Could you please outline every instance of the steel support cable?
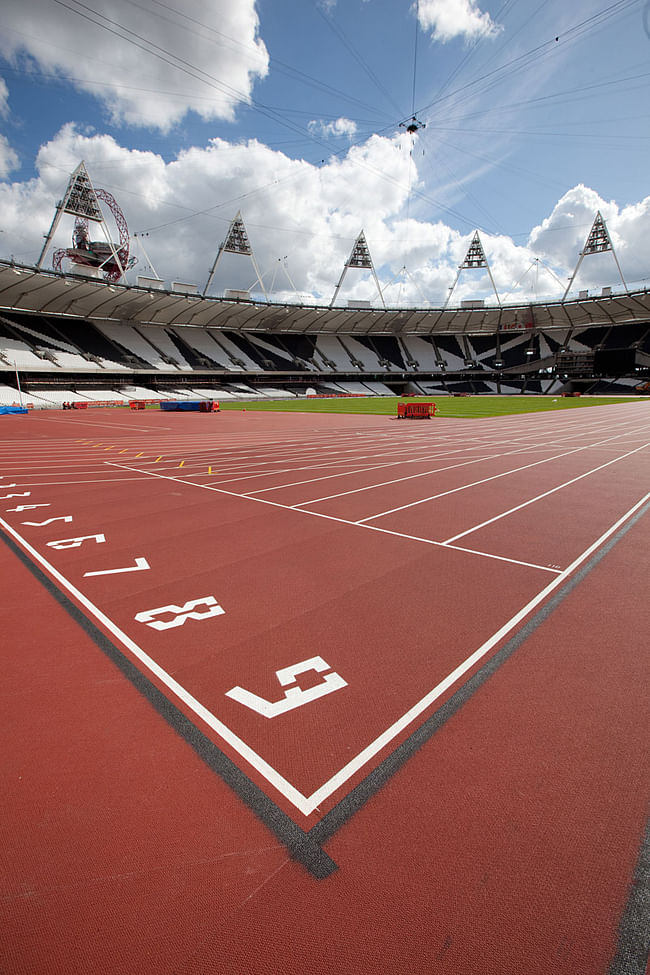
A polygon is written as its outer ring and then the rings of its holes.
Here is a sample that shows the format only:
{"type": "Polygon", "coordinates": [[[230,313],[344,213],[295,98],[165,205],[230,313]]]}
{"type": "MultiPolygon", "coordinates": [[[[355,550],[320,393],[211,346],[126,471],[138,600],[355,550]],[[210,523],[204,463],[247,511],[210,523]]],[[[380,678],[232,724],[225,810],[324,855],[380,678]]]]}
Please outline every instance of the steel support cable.
{"type": "MultiPolygon", "coordinates": [[[[179,58],[157,45],[146,46],[137,42],[106,25],[93,19],[85,14],[81,11],[60,0],[55,0],[58,4],[83,17],[92,23],[110,32],[150,54],[160,59],[174,67],[205,83],[216,87],[220,90],[225,91],[229,90],[240,98],[245,96],[240,92],[230,86],[224,85],[216,79],[187,62],[183,59],[179,58]],[[158,49],[152,51],[152,47],[158,49]]],[[[304,137],[306,136],[310,141],[329,148],[328,146],[291,123],[266,110],[264,106],[254,103],[260,112],[275,121],[278,121],[298,134],[304,137]]],[[[425,201],[430,203],[463,220],[468,219],[452,208],[445,206],[438,201],[433,200],[420,192],[415,194],[425,201]]],[[[366,164],[361,163],[357,161],[352,162],[389,181],[400,185],[400,181],[366,164]]],[[[118,23],[109,20],[109,18],[102,18],[110,23],[114,23],[121,29],[147,43],[146,40],[118,23]]],[[[72,0],[80,6],[88,10],[96,16],[101,17],[102,15],[98,14],[79,0],[72,0]]],[[[255,192],[259,192],[261,188],[255,191],[251,191],[243,196],[248,196],[255,192]]],[[[273,185],[274,184],[270,183],[265,186],[273,185]]],[[[214,209],[217,207],[207,208],[214,209]]]]}
{"type": "MultiPolygon", "coordinates": [[[[530,23],[537,15],[551,0],[543,0],[535,11],[512,33],[507,35],[507,39],[482,63],[481,68],[483,70],[507,49],[511,48],[515,39],[530,23]]],[[[507,8],[511,6],[507,1],[494,17],[496,21],[502,16],[504,12],[510,12],[507,8]]],[[[448,86],[444,85],[443,91],[448,86]]],[[[454,72],[454,77],[458,72],[454,72]]]]}
{"type": "Polygon", "coordinates": [[[501,168],[506,169],[517,175],[522,176],[528,179],[532,178],[541,185],[545,186],[555,191],[564,188],[565,184],[558,182],[554,182],[546,179],[540,174],[533,171],[528,167],[525,169],[503,161],[494,159],[482,153],[455,145],[447,140],[440,139],[440,142],[462,155],[470,156],[485,164],[489,165],[492,168],[501,168]]]}
{"type": "MultiPolygon", "coordinates": [[[[490,213],[472,191],[464,187],[463,190],[464,197],[474,204],[475,209],[481,212],[486,219],[491,223],[492,227],[496,228],[496,232],[506,237],[506,232],[499,225],[493,214],[490,213]]],[[[457,178],[445,161],[444,159],[437,159],[437,166],[444,168],[448,175],[451,181],[459,182],[457,178]]],[[[452,148],[451,144],[438,138],[437,142],[448,145],[452,148]]]]}
{"type": "MultiPolygon", "coordinates": [[[[423,107],[418,111],[421,113],[434,107],[439,108],[440,102],[450,100],[460,94],[467,93],[473,94],[473,89],[482,84],[488,79],[505,73],[511,69],[518,71],[532,63],[555,47],[557,42],[554,38],[539,45],[501,65],[423,107]]],[[[617,0],[617,2],[561,33],[563,40],[574,39],[629,8],[639,4],[643,0],[617,0]]],[[[482,93],[487,89],[481,88],[482,93]]]]}
{"type": "MultiPolygon", "coordinates": [[[[135,85],[131,85],[113,81],[107,82],[77,77],[73,75],[56,73],[48,73],[40,69],[37,73],[30,75],[30,79],[36,83],[65,82],[73,85],[88,86],[101,89],[114,89],[179,98],[189,101],[199,102],[211,100],[213,96],[179,91],[165,90],[159,87],[151,88],[135,85]]],[[[314,113],[302,110],[282,108],[277,106],[267,106],[270,111],[284,112],[288,115],[301,115],[307,118],[313,118],[314,113]]],[[[350,120],[363,125],[372,126],[371,133],[376,132],[377,120],[351,117],[350,120]]],[[[7,66],[3,68],[3,75],[11,75],[22,79],[26,71],[7,66]]],[[[285,144],[300,144],[306,142],[313,142],[312,137],[304,136],[301,140],[285,144]]],[[[339,117],[338,114],[321,116],[326,120],[334,120],[339,117]]],[[[344,93],[331,88],[332,92],[345,97],[344,93]]],[[[108,62],[95,58],[94,62],[108,64],[108,62]]],[[[362,103],[362,107],[372,107],[362,103]]],[[[90,21],[98,26],[103,25],[90,21]]],[[[394,127],[392,121],[390,127],[394,127]]],[[[27,37],[31,35],[21,35],[27,37]]]]}
{"type": "MultiPolygon", "coordinates": [[[[450,74],[447,79],[438,90],[435,96],[435,103],[442,96],[451,83],[458,75],[474,53],[480,44],[485,40],[486,34],[484,33],[477,38],[450,74]]],[[[506,0],[495,15],[495,22],[499,20],[517,0],[506,0]]],[[[549,0],[543,0],[545,4],[549,0]]]]}
{"type": "MultiPolygon", "coordinates": [[[[172,54],[159,46],[146,41],[146,39],[118,23],[100,15],[79,0],[73,0],[74,3],[98,17],[108,22],[105,24],[92,18],[61,0],[54,0],[59,4],[100,27],[107,30],[115,35],[197,79],[207,84],[211,84],[218,89],[225,92],[229,89],[231,93],[243,97],[243,93],[239,93],[230,86],[224,85],[207,73],[202,71],[183,59],[172,54]],[[132,36],[128,37],[107,25],[113,24],[132,36]],[[138,38],[133,41],[132,37],[138,38]]],[[[296,126],[272,113],[266,111],[264,107],[258,105],[257,107],[260,112],[273,120],[278,121],[298,134],[305,137],[305,132],[296,126]]],[[[399,181],[370,166],[357,161],[356,164],[381,177],[399,185],[399,181]]],[[[460,215],[451,208],[442,206],[444,210],[458,216],[460,215]]],[[[323,145],[320,140],[313,138],[309,133],[310,141],[323,145]]],[[[419,197],[426,199],[423,194],[417,193],[419,197]]],[[[461,219],[466,219],[461,215],[461,219]]]]}
{"type": "Polygon", "coordinates": [[[377,87],[392,104],[400,115],[403,110],[397,104],[392,95],[354,47],[332,18],[328,16],[318,3],[317,0],[312,0],[313,7],[339,39],[353,57],[377,87]]]}
{"type": "Polygon", "coordinates": [[[417,74],[417,63],[419,23],[419,0],[416,0],[415,23],[414,54],[412,93],[412,113],[415,117],[416,76],[417,74]]]}
{"type": "Polygon", "coordinates": [[[201,69],[141,36],[120,24],[98,13],[78,0],[71,0],[78,6],[74,7],[62,0],[54,0],[54,2],[99,27],[166,63],[195,79],[241,101],[252,104],[256,111],[273,121],[285,126],[294,132],[325,148],[329,148],[327,144],[316,138],[306,130],[302,129],[242,92],[220,81],[201,69]],[[95,20],[77,7],[82,7],[102,20],[95,20]],[[109,24],[115,24],[124,34],[112,28],[109,24]],[[103,19],[108,23],[101,23],[103,19]]]}
{"type": "MultiPolygon", "coordinates": [[[[377,106],[370,105],[341,90],[335,88],[274,57],[269,55],[269,63],[281,73],[301,79],[307,84],[322,91],[326,94],[332,94],[356,104],[363,108],[382,113],[388,117],[388,114],[377,106]]],[[[155,4],[172,12],[191,23],[230,43],[233,47],[237,47],[244,51],[258,50],[252,46],[236,40],[184,12],[173,7],[159,0],[151,0],[155,4]]],[[[132,0],[130,0],[131,5],[139,8],[149,13],[149,8],[132,0]]],[[[158,16],[177,27],[177,22],[165,17],[158,16]]],[[[196,36],[203,36],[200,32],[190,31],[196,36]]]]}
{"type": "Polygon", "coordinates": [[[485,116],[491,114],[501,114],[506,112],[549,102],[555,99],[562,99],[562,104],[567,103],[567,96],[579,95],[593,91],[599,93],[604,88],[611,88],[625,83],[650,77],[650,72],[642,72],[642,73],[581,86],[580,87],[533,97],[524,100],[475,111],[462,115],[446,117],[446,122],[463,122],[469,119],[485,116]]]}

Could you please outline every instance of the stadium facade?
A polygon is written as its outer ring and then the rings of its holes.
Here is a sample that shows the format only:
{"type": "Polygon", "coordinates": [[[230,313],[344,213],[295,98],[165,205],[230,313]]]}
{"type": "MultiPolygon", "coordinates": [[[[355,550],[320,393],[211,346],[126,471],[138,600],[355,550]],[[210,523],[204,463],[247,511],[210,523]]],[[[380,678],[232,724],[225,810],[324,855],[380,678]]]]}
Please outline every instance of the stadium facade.
{"type": "Polygon", "coordinates": [[[577,300],[489,306],[477,301],[443,309],[404,309],[278,304],[237,297],[209,297],[174,286],[134,286],[0,261],[0,396],[3,403],[17,402],[18,386],[34,406],[56,404],[73,397],[97,400],[186,396],[188,392],[208,398],[226,399],[342,393],[389,394],[519,393],[554,394],[570,391],[603,394],[647,393],[650,376],[650,295],[647,290],[612,294],[608,288],[595,297],[583,292],[577,300]]]}

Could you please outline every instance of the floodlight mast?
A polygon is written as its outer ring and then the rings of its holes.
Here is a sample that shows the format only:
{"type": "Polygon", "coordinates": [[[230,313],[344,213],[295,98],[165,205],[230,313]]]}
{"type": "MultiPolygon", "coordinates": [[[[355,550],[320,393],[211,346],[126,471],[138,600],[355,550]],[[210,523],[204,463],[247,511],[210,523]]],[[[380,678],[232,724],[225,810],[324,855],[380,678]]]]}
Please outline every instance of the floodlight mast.
{"type": "Polygon", "coordinates": [[[362,229],[355,242],[350,255],[344,266],[342,273],[336,286],[334,294],[330,303],[329,307],[332,308],[335,302],[348,269],[354,268],[371,270],[373,275],[376,287],[384,309],[386,308],[385,302],[379,282],[365,237],[364,231],[362,229]]]}
{"type": "Polygon", "coordinates": [[[260,285],[265,298],[268,302],[268,295],[261,276],[242,218],[241,211],[238,211],[235,217],[231,222],[225,240],[220,244],[203,292],[204,297],[207,294],[215,274],[218,263],[225,252],[250,257],[256,276],[256,280],[260,285]]]}
{"type": "Polygon", "coordinates": [[[55,270],[60,270],[63,259],[67,257],[74,262],[103,270],[107,280],[118,281],[124,274],[128,264],[129,246],[128,228],[123,214],[113,195],[106,190],[94,188],[83,159],[71,176],[64,197],[56,206],[55,214],[36,266],[41,267],[63,213],[75,216],[75,230],[73,236],[73,249],[60,249],[55,252],[53,264],[55,270]],[[104,201],[111,211],[118,229],[120,241],[117,248],[111,239],[99,201],[104,201]],[[102,245],[94,250],[88,234],[88,221],[100,224],[108,247],[102,245]]]}
{"type": "Polygon", "coordinates": [[[474,234],[466,255],[464,260],[459,267],[453,284],[450,288],[442,310],[444,311],[448,305],[459,279],[461,272],[466,269],[486,268],[499,306],[501,306],[501,302],[480,238],[478,229],[474,234]]]}
{"type": "Polygon", "coordinates": [[[620,266],[618,259],[605,222],[598,210],[591,229],[572,275],[562,298],[564,302],[577,275],[578,271],[585,256],[611,251],[624,287],[625,291],[629,291],[620,266]]]}
{"type": "Polygon", "coordinates": [[[68,213],[83,219],[99,222],[103,221],[103,215],[83,159],[71,176],[63,199],[57,203],[54,216],[49,230],[45,237],[45,241],[36,266],[40,269],[63,213],[68,213]]]}

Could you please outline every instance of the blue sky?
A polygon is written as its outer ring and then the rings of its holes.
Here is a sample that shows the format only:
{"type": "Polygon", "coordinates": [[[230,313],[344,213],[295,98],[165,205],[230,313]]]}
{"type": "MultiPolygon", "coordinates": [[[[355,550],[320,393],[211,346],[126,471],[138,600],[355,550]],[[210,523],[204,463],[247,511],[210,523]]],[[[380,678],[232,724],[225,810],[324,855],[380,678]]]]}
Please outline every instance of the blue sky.
{"type": "MultiPolygon", "coordinates": [[[[572,271],[597,209],[606,217],[626,278],[643,286],[650,277],[647,241],[650,224],[649,168],[650,4],[647,0],[564,2],[560,0],[337,0],[185,0],[111,0],[6,0],[0,52],[0,254],[33,263],[70,172],[83,157],[95,184],[114,194],[151,260],[161,278],[201,282],[234,215],[240,208],[262,272],[289,292],[289,276],[300,294],[327,301],[358,232],[363,228],[382,283],[400,277],[386,297],[389,302],[439,303],[445,297],[474,230],[478,228],[501,295],[555,294],[572,271]],[[414,113],[424,125],[413,138],[399,125],[414,113]]],[[[584,262],[584,280],[575,286],[620,285],[610,254],[584,262]]],[[[250,285],[250,268],[228,256],[218,288],[250,285]]],[[[458,297],[490,292],[487,276],[469,272],[460,278],[458,297]]],[[[350,294],[374,299],[374,283],[359,273],[349,275],[350,294]]],[[[137,268],[146,274],[147,258],[139,251],[137,268]]],[[[71,230],[62,226],[62,247],[71,230]]]]}

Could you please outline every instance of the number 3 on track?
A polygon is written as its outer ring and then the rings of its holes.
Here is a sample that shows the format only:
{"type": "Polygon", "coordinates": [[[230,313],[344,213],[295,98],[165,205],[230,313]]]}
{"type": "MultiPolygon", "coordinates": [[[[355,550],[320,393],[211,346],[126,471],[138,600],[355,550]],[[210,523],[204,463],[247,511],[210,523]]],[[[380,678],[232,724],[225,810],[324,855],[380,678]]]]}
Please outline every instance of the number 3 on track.
{"type": "MultiPolygon", "coordinates": [[[[226,695],[267,718],[272,718],[302,706],[325,695],[347,686],[347,682],[334,671],[325,675],[321,683],[303,691],[299,686],[288,687],[284,692],[284,697],[277,701],[269,701],[241,687],[237,686],[228,691],[226,695]]],[[[277,679],[282,686],[294,684],[298,675],[312,670],[320,673],[330,670],[330,665],[318,656],[276,671],[277,679]]]]}

